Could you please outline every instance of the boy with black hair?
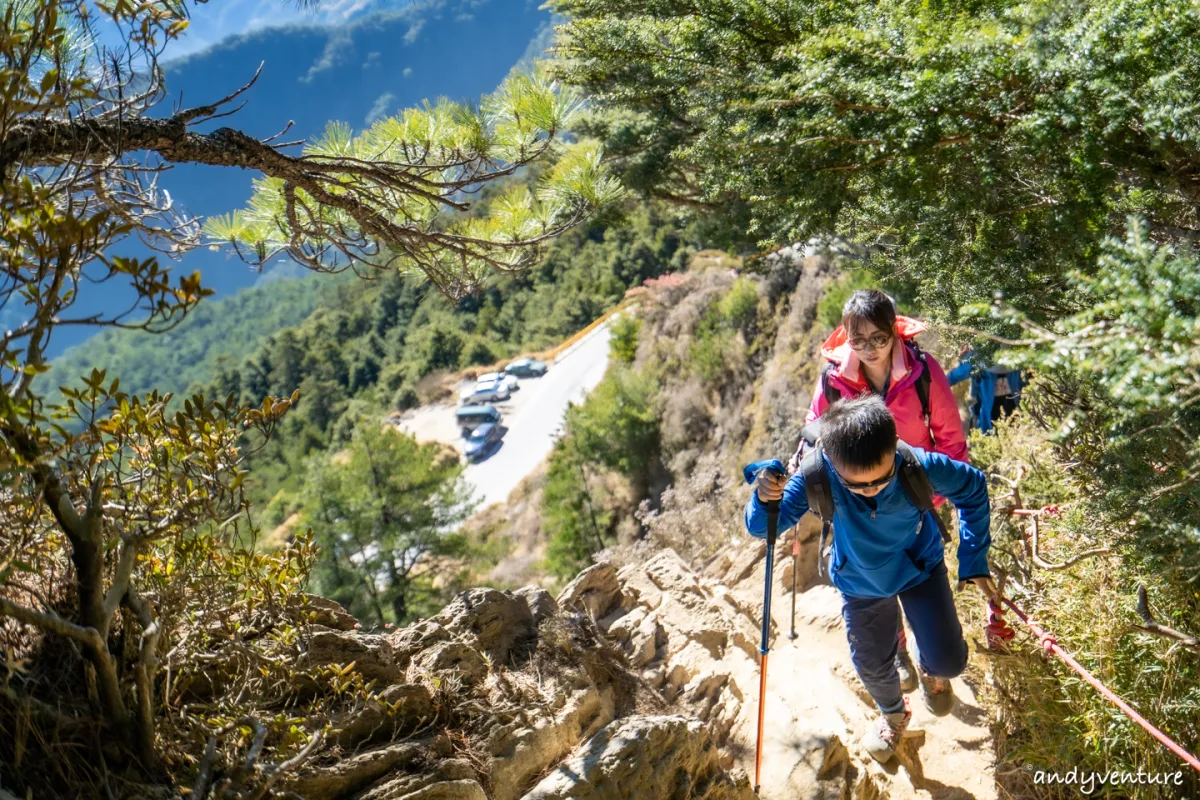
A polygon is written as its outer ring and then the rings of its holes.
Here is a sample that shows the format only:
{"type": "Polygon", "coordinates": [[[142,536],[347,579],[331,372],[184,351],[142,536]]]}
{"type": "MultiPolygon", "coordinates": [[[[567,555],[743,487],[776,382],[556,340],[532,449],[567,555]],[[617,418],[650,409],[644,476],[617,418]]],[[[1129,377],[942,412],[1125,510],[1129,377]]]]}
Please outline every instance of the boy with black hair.
{"type": "MultiPolygon", "coordinates": [[[[884,402],[874,395],[835,403],[822,416],[820,449],[833,498],[833,540],[829,571],[833,584],[843,594],[843,614],[853,665],[883,715],[864,737],[864,746],[879,762],[889,761],[912,718],[907,699],[903,695],[895,663],[900,602],[912,628],[919,653],[921,690],[927,708],[937,716],[949,714],[955,699],[948,680],[964,671],[968,652],[947,578],[942,538],[930,512],[922,513],[902,488],[897,473],[906,463],[899,452],[895,421],[884,402]]],[[[960,518],[959,589],[971,580],[992,599],[998,595],[986,562],[990,539],[990,508],[986,479],[982,471],[947,456],[912,448],[934,491],[956,504],[960,518]]],[[[810,509],[802,472],[787,478],[763,469],[746,510],[746,527],[753,536],[766,537],[767,502],[779,500],[778,530],[782,532],[793,526],[810,509]]]]}

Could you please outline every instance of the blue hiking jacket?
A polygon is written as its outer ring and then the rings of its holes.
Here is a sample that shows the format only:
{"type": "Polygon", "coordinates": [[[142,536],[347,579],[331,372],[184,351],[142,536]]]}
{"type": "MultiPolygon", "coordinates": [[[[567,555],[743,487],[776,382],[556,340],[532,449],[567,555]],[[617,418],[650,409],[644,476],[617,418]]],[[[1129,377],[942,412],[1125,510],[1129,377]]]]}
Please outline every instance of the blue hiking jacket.
{"type": "MultiPolygon", "coordinates": [[[[959,364],[946,374],[951,387],[970,377],[970,392],[973,402],[976,406],[976,418],[978,426],[983,433],[988,434],[993,427],[992,412],[996,386],[999,376],[983,368],[977,367],[974,362],[974,351],[968,351],[961,359],[959,364]]],[[[1021,371],[1013,370],[1008,373],[1009,386],[1015,395],[1019,395],[1022,387],[1021,371]]]]}
{"type": "MultiPolygon", "coordinates": [[[[907,496],[896,477],[874,498],[865,498],[847,489],[825,455],[834,503],[834,511],[830,575],[834,586],[847,596],[863,598],[892,597],[924,581],[944,558],[943,542],[936,522],[921,514],[907,496]]],[[[952,501],[958,510],[961,525],[958,550],[959,580],[991,575],[986,557],[990,544],[990,506],[986,478],[981,470],[938,453],[912,448],[925,469],[934,491],[952,501]]],[[[794,526],[809,509],[802,475],[798,473],[787,482],[780,505],[778,526],[779,534],[794,526]]],[[[745,514],[745,525],[751,536],[766,538],[767,510],[753,489],[745,514]]],[[[897,470],[901,458],[897,453],[897,470]]]]}

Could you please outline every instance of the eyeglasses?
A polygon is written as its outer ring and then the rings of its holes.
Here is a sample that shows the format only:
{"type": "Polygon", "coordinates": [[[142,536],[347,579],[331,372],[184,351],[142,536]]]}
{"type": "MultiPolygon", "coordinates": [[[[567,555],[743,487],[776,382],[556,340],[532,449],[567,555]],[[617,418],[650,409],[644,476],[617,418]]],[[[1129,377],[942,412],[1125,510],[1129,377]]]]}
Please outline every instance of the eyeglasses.
{"type": "Polygon", "coordinates": [[[839,473],[838,474],[844,486],[851,490],[865,490],[877,488],[885,486],[892,481],[896,473],[896,466],[894,462],[892,467],[886,476],[875,481],[863,483],[853,482],[846,479],[839,473]]]}
{"type": "Polygon", "coordinates": [[[869,337],[858,337],[849,339],[848,343],[851,349],[856,351],[860,351],[870,347],[870,349],[875,350],[885,347],[892,340],[892,335],[880,333],[869,337]]]}

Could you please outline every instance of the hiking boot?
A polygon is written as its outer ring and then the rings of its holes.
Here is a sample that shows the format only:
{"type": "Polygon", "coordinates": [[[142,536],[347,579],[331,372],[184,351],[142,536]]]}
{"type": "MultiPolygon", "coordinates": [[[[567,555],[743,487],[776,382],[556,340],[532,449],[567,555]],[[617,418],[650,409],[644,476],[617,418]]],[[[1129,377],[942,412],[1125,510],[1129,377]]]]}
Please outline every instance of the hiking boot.
{"type": "Polygon", "coordinates": [[[899,676],[902,692],[910,692],[916,689],[918,684],[917,672],[910,655],[906,649],[899,649],[895,659],[895,663],[899,676]]]}
{"type": "Polygon", "coordinates": [[[955,696],[949,680],[930,675],[922,669],[920,674],[924,704],[929,711],[936,716],[945,716],[951,712],[955,704],[955,696]]]}
{"type": "Polygon", "coordinates": [[[864,736],[862,741],[865,748],[870,755],[882,764],[890,760],[894,755],[899,743],[911,721],[912,715],[908,698],[904,698],[904,711],[887,714],[881,713],[880,717],[871,727],[864,736]]]}

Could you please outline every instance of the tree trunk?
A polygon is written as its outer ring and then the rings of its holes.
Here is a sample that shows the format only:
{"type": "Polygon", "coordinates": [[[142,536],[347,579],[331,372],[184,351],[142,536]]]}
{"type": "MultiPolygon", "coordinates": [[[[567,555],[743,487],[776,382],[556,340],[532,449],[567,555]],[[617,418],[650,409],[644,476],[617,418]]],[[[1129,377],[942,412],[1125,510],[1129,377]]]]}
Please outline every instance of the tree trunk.
{"type": "Polygon", "coordinates": [[[397,591],[392,600],[392,608],[395,618],[397,626],[401,625],[407,613],[406,585],[397,591]]]}
{"type": "Polygon", "coordinates": [[[130,718],[122,697],[114,659],[107,645],[110,621],[104,610],[104,558],[102,546],[91,536],[72,537],[72,558],[75,568],[79,607],[79,619],[81,626],[95,630],[99,637],[84,649],[95,670],[101,704],[120,736],[130,743],[130,718]]]}

